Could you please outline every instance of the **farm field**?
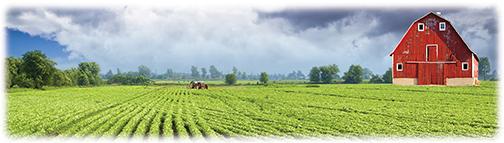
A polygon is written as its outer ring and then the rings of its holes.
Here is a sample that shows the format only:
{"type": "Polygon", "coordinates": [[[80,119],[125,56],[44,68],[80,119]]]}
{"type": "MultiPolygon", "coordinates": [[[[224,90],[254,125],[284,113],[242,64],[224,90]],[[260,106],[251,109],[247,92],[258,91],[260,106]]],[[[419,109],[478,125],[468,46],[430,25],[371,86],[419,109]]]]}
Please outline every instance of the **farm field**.
{"type": "Polygon", "coordinates": [[[181,85],[161,86],[108,86],[84,88],[56,88],[44,90],[20,89],[12,89],[8,91],[8,107],[7,132],[13,136],[69,136],[163,138],[215,138],[273,136],[290,137],[353,136],[404,136],[408,137],[439,136],[493,137],[497,130],[497,89],[496,82],[484,82],[478,87],[411,86],[398,86],[386,84],[335,84],[312,87],[305,84],[275,84],[267,86],[224,86],[212,87],[208,90],[190,90],[181,85]]]}

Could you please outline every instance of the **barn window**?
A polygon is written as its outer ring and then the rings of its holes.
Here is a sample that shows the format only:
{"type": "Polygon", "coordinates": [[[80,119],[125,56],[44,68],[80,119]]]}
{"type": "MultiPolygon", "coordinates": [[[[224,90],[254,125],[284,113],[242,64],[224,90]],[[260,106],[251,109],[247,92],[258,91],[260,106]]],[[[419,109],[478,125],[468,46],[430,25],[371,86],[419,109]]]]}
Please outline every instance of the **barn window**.
{"type": "Polygon", "coordinates": [[[403,64],[401,63],[397,63],[396,66],[396,71],[403,71],[403,64]]]}
{"type": "Polygon", "coordinates": [[[446,23],[444,22],[440,22],[439,27],[440,32],[441,31],[445,31],[446,29],[446,23]]]}
{"type": "Polygon", "coordinates": [[[418,31],[424,31],[424,23],[418,23],[418,31]]]}
{"type": "Polygon", "coordinates": [[[465,71],[469,69],[469,67],[467,66],[469,66],[468,62],[462,62],[462,70],[465,71]]]}

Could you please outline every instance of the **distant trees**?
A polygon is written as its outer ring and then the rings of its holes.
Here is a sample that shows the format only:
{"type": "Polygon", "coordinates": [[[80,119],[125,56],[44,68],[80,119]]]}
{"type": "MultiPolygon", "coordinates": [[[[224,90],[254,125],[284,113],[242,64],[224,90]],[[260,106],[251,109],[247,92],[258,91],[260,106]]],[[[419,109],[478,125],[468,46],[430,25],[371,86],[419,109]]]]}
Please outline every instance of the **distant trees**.
{"type": "Polygon", "coordinates": [[[206,79],[207,77],[207,72],[206,68],[201,68],[201,77],[202,79],[206,79]]]}
{"type": "Polygon", "coordinates": [[[363,79],[371,79],[373,75],[373,73],[370,69],[366,68],[364,68],[363,71],[363,79]]]}
{"type": "Polygon", "coordinates": [[[260,76],[260,80],[259,81],[264,84],[266,84],[268,82],[269,78],[267,73],[265,72],[261,72],[260,76]]]}
{"type": "Polygon", "coordinates": [[[320,71],[318,67],[312,67],[312,69],[310,71],[309,75],[309,79],[311,83],[319,83],[320,81],[320,71]]]}
{"type": "Polygon", "coordinates": [[[40,51],[36,50],[34,51],[30,51],[24,54],[22,58],[23,61],[21,65],[21,70],[25,73],[27,78],[33,83],[33,87],[39,89],[41,89],[43,86],[48,85],[50,79],[56,69],[55,67],[56,63],[51,60],[47,58],[47,56],[40,51]]]}
{"type": "Polygon", "coordinates": [[[385,84],[386,83],[392,83],[392,68],[389,68],[384,74],[382,77],[385,84]]]}
{"type": "Polygon", "coordinates": [[[222,73],[213,65],[212,64],[209,68],[210,78],[213,79],[217,79],[221,77],[222,75],[222,73]]]}
{"type": "MultiPolygon", "coordinates": [[[[153,81],[149,78],[154,75],[148,67],[144,65],[140,65],[137,72],[134,72],[118,73],[114,75],[109,79],[108,79],[107,83],[112,84],[131,85],[148,85],[153,83],[153,81]]],[[[169,72],[170,72],[170,70],[166,71],[169,72]]]]}
{"type": "Polygon", "coordinates": [[[363,78],[362,79],[363,73],[363,68],[359,65],[351,65],[348,71],[344,73],[343,80],[344,78],[344,83],[361,83],[363,78]]]}
{"type": "Polygon", "coordinates": [[[7,79],[7,86],[10,88],[15,86],[24,87],[32,87],[32,84],[26,76],[26,73],[22,71],[21,67],[23,62],[22,59],[13,57],[9,57],[7,60],[7,68],[8,72],[7,79]]]}
{"type": "Polygon", "coordinates": [[[305,79],[305,75],[299,70],[297,71],[292,71],[292,72],[288,74],[286,79],[296,80],[305,79]]]}
{"type": "Polygon", "coordinates": [[[231,85],[236,84],[237,80],[237,78],[235,74],[233,73],[229,73],[231,74],[227,74],[225,77],[225,83],[229,85],[231,85]]]}
{"type": "Polygon", "coordinates": [[[98,64],[94,62],[83,62],[79,64],[78,69],[80,73],[79,73],[80,75],[78,77],[78,85],[81,86],[88,86],[90,85],[95,86],[101,84],[101,80],[99,76],[100,69],[98,64]]]}
{"type": "Polygon", "coordinates": [[[195,66],[191,66],[191,77],[194,79],[199,79],[200,75],[197,67],[195,66]]]}
{"type": "Polygon", "coordinates": [[[372,74],[369,82],[372,83],[384,83],[384,81],[381,76],[376,74],[376,76],[374,73],[373,76],[372,74]]]}
{"type": "Polygon", "coordinates": [[[109,79],[114,75],[112,71],[112,70],[110,70],[103,76],[105,79],[109,79]]]}
{"type": "Polygon", "coordinates": [[[339,68],[334,64],[330,65],[323,66],[317,67],[313,67],[310,71],[309,78],[311,83],[331,83],[337,76],[338,71],[339,73],[339,68]]]}
{"type": "Polygon", "coordinates": [[[480,79],[484,80],[488,80],[491,79],[489,75],[491,71],[491,68],[490,63],[487,57],[483,57],[479,59],[478,68],[478,72],[480,79]]]}
{"type": "Polygon", "coordinates": [[[373,83],[392,83],[392,69],[390,68],[382,75],[374,74],[372,75],[370,81],[368,82],[373,83]]]}
{"type": "Polygon", "coordinates": [[[92,85],[98,85],[101,83],[101,79],[99,75],[100,70],[99,65],[93,62],[86,62],[80,63],[78,68],[72,68],[65,70],[60,70],[55,67],[56,63],[48,58],[45,54],[40,51],[36,50],[27,52],[20,58],[11,57],[7,58],[8,76],[7,84],[9,88],[16,86],[23,87],[41,89],[45,86],[74,86],[79,85],[83,86],[92,85]]]}
{"type": "Polygon", "coordinates": [[[112,78],[107,81],[110,84],[114,84],[131,85],[147,85],[152,83],[152,79],[151,81],[149,78],[142,76],[137,76],[133,74],[117,74],[112,77],[112,78]]]}
{"type": "Polygon", "coordinates": [[[151,70],[146,66],[144,65],[140,65],[138,68],[138,72],[139,76],[144,76],[142,77],[150,78],[152,74],[151,70]]]}
{"type": "Polygon", "coordinates": [[[323,83],[331,83],[332,81],[336,76],[339,71],[339,68],[334,64],[332,65],[322,66],[318,69],[320,69],[320,78],[323,83]]]}

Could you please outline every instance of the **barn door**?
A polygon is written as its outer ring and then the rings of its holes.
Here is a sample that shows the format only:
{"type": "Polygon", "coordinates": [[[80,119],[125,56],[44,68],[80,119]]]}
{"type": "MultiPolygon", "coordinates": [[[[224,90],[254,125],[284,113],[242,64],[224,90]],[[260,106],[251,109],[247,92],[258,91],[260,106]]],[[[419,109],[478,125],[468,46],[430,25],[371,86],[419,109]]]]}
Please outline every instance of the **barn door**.
{"type": "Polygon", "coordinates": [[[437,45],[428,45],[426,48],[426,55],[427,61],[437,61],[438,56],[438,52],[437,45]]]}
{"type": "Polygon", "coordinates": [[[429,64],[430,80],[430,84],[442,85],[444,84],[443,65],[442,63],[431,63],[433,64],[429,64]]]}

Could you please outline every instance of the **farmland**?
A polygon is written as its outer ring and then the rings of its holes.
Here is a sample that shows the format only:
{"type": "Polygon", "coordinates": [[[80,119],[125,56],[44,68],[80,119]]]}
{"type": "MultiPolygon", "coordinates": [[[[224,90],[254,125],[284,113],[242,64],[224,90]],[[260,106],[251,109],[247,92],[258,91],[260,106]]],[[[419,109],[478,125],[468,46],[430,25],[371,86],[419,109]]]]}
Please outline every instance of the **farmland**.
{"type": "Polygon", "coordinates": [[[238,86],[214,86],[207,90],[191,90],[182,85],[150,86],[105,86],[85,88],[70,87],[66,88],[50,88],[46,90],[20,89],[10,89],[7,94],[8,117],[7,122],[9,134],[13,136],[70,136],[162,138],[211,138],[272,136],[293,137],[352,136],[452,136],[491,137],[497,133],[497,89],[496,82],[484,82],[478,87],[411,86],[398,86],[386,84],[332,84],[316,86],[310,86],[306,84],[275,84],[267,86],[258,85],[238,86]]]}

